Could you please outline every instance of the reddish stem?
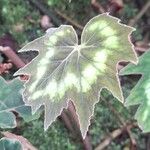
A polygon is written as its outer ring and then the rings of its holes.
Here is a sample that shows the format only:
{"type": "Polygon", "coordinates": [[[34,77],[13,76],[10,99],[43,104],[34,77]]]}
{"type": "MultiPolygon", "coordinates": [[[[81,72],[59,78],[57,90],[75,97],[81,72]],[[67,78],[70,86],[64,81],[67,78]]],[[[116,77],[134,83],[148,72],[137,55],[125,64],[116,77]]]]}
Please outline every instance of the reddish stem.
{"type": "Polygon", "coordinates": [[[25,64],[18,56],[10,47],[4,47],[0,46],[0,51],[8,57],[17,68],[20,68],[25,66],[25,64]]]}

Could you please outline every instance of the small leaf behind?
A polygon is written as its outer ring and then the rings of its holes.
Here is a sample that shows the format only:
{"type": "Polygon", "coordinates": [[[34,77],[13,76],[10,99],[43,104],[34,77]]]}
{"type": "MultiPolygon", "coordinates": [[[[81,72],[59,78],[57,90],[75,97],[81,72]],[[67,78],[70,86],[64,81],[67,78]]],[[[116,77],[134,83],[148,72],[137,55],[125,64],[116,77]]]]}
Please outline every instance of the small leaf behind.
{"type": "Polygon", "coordinates": [[[3,128],[11,128],[16,127],[16,118],[13,112],[14,111],[18,113],[25,121],[29,121],[35,119],[39,117],[39,113],[38,113],[34,115],[31,114],[31,107],[29,106],[25,106],[25,104],[22,99],[21,91],[23,88],[23,82],[22,82],[18,79],[14,79],[14,80],[8,83],[1,77],[0,78],[0,127],[3,128]]]}
{"type": "Polygon", "coordinates": [[[120,73],[121,75],[136,74],[142,74],[142,76],[138,83],[137,84],[132,90],[126,100],[125,105],[127,106],[136,105],[140,105],[135,115],[135,119],[137,119],[139,125],[144,132],[150,132],[150,50],[149,50],[143,54],[139,59],[139,61],[138,65],[128,64],[125,68],[124,67],[120,73]]]}

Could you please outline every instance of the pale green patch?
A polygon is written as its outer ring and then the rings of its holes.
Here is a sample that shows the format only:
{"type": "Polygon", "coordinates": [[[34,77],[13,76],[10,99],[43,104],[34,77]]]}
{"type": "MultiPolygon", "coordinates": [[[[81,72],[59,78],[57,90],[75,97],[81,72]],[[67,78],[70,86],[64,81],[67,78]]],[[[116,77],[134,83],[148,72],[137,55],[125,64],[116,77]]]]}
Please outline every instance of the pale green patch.
{"type": "MultiPolygon", "coordinates": [[[[99,99],[99,92],[103,87],[107,87],[112,93],[116,97],[121,101],[123,101],[122,94],[120,88],[119,83],[116,77],[117,73],[116,68],[117,62],[121,61],[120,58],[128,60],[136,61],[135,53],[134,55],[131,44],[128,40],[127,31],[127,25],[125,31],[123,25],[118,23],[118,20],[112,17],[107,14],[102,14],[90,20],[85,27],[81,36],[81,44],[78,43],[78,38],[76,33],[72,26],[67,25],[63,25],[56,29],[49,29],[46,35],[36,41],[33,41],[23,48],[23,50],[28,51],[39,46],[40,48],[39,56],[34,59],[27,67],[29,66],[30,68],[28,72],[31,76],[29,80],[25,85],[25,93],[26,97],[25,99],[27,104],[31,105],[31,106],[35,112],[41,105],[45,105],[45,119],[44,124],[45,130],[55,120],[57,116],[61,114],[62,110],[67,107],[68,100],[73,100],[79,120],[80,124],[81,132],[84,139],[90,122],[89,121],[93,113],[95,103],[97,103],[99,99]],[[119,41],[125,42],[120,48],[119,41]],[[119,38],[121,34],[122,39],[119,38]]],[[[26,73],[26,69],[22,68],[17,74],[26,73]]],[[[129,30],[131,33],[131,29],[129,26],[129,30]]]]}
{"type": "Polygon", "coordinates": [[[56,80],[53,79],[51,82],[49,82],[43,94],[45,95],[49,95],[51,101],[52,100],[53,100],[54,97],[57,96],[58,90],[57,89],[58,85],[56,81],[56,80]]]}
{"type": "Polygon", "coordinates": [[[59,99],[63,98],[63,96],[64,96],[66,91],[68,90],[65,85],[63,80],[58,86],[58,90],[57,90],[59,97],[59,99]]]}
{"type": "Polygon", "coordinates": [[[41,65],[43,66],[38,66],[37,72],[36,76],[37,80],[41,78],[42,78],[45,73],[47,69],[47,66],[45,65],[41,65]]]}
{"type": "Polygon", "coordinates": [[[64,82],[66,87],[71,88],[73,86],[78,87],[79,86],[78,83],[78,79],[74,73],[67,73],[66,78],[65,76],[64,82]]]}
{"type": "Polygon", "coordinates": [[[106,68],[105,62],[107,61],[108,51],[102,50],[99,52],[97,52],[94,58],[95,63],[94,63],[96,67],[100,68],[100,70],[104,71],[106,68]]]}
{"type": "Polygon", "coordinates": [[[99,27],[100,23],[100,21],[98,21],[90,25],[88,29],[89,31],[93,31],[97,29],[99,27]]]}
{"type": "Polygon", "coordinates": [[[52,49],[50,48],[48,52],[46,52],[45,56],[40,60],[38,65],[40,66],[38,67],[46,65],[49,63],[51,57],[54,56],[54,49],[52,49]]]}
{"type": "Polygon", "coordinates": [[[149,111],[147,110],[145,110],[142,118],[142,121],[145,122],[149,114],[149,111]]]}
{"type": "Polygon", "coordinates": [[[55,34],[58,36],[64,36],[66,32],[62,31],[58,32],[55,34]]]}
{"type": "Polygon", "coordinates": [[[48,45],[53,45],[57,43],[58,37],[56,35],[52,35],[49,39],[48,43],[49,41],[49,43],[46,44],[48,45]]]}
{"type": "Polygon", "coordinates": [[[98,29],[102,31],[104,28],[108,26],[108,23],[105,21],[101,21],[98,27],[98,29]]]}
{"type": "Polygon", "coordinates": [[[93,60],[93,65],[90,64],[87,66],[85,68],[82,72],[83,76],[87,79],[90,84],[91,84],[96,81],[97,77],[100,73],[99,69],[100,71],[101,70],[104,71],[106,67],[105,63],[107,60],[107,51],[103,50],[100,51],[96,53],[94,59],[93,57],[94,62],[93,60]],[[96,69],[97,67],[98,69],[96,69]]]}
{"type": "Polygon", "coordinates": [[[53,48],[49,48],[48,50],[50,51],[47,51],[45,57],[44,56],[43,60],[44,58],[48,60],[49,59],[53,56],[54,56],[55,49],[53,48]]]}
{"type": "Polygon", "coordinates": [[[94,62],[92,66],[91,64],[86,67],[85,68],[82,72],[82,74],[88,82],[89,83],[85,83],[86,81],[84,80],[82,84],[83,84],[83,88],[84,92],[86,92],[90,89],[90,85],[88,84],[91,84],[95,82],[96,82],[98,76],[104,73],[104,72],[106,68],[105,62],[107,61],[107,52],[105,51],[99,51],[101,52],[97,52],[95,55],[94,60],[93,58],[94,62]],[[101,71],[103,72],[100,72],[101,71]]]}
{"type": "Polygon", "coordinates": [[[38,83],[38,80],[36,80],[36,81],[32,83],[29,87],[29,92],[34,92],[35,89],[38,83]]]}
{"type": "MultiPolygon", "coordinates": [[[[88,83],[86,79],[82,77],[81,80],[82,90],[83,93],[87,93],[91,88],[90,83],[89,85],[89,81],[88,83]]],[[[78,86],[78,92],[80,92],[81,90],[78,86]]]]}
{"type": "MultiPolygon", "coordinates": [[[[46,67],[46,66],[49,62],[51,60],[47,59],[49,58],[43,57],[43,59],[41,59],[38,63],[39,71],[43,71],[41,70],[46,67]]],[[[45,69],[44,70],[45,72],[45,69]]]]}
{"type": "Polygon", "coordinates": [[[99,34],[102,36],[107,37],[108,37],[117,33],[112,27],[106,26],[108,27],[106,27],[102,30],[101,31],[99,34]]]}
{"type": "Polygon", "coordinates": [[[147,103],[150,107],[150,78],[145,86],[145,94],[148,100],[147,103]]]}
{"type": "Polygon", "coordinates": [[[97,21],[90,25],[88,29],[89,31],[93,31],[97,29],[101,30],[105,28],[105,26],[106,28],[108,23],[106,21],[102,20],[103,21],[97,21]]]}
{"type": "Polygon", "coordinates": [[[71,33],[70,29],[66,29],[66,33],[71,33]]]}
{"type": "Polygon", "coordinates": [[[35,100],[41,96],[43,95],[43,91],[41,90],[35,92],[34,93],[31,98],[34,100],[35,100]]]}
{"type": "Polygon", "coordinates": [[[119,48],[120,44],[119,46],[119,38],[115,36],[113,36],[108,38],[104,41],[103,45],[108,48],[119,48]]]}
{"type": "Polygon", "coordinates": [[[45,57],[39,61],[39,66],[43,65],[42,66],[49,64],[47,63],[49,63],[49,59],[46,59],[45,57]]]}
{"type": "Polygon", "coordinates": [[[99,73],[99,71],[94,67],[92,67],[94,66],[90,64],[86,67],[85,68],[82,73],[83,76],[87,79],[90,84],[96,81],[97,77],[97,76],[99,73]]]}

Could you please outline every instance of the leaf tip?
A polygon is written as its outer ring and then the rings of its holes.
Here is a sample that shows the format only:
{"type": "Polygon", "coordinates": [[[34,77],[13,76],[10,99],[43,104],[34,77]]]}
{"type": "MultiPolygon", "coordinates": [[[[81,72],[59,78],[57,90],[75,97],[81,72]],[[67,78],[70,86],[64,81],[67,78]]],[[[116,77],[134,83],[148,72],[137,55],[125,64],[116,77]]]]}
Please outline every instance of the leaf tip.
{"type": "Polygon", "coordinates": [[[126,107],[128,107],[134,104],[133,103],[132,101],[129,97],[129,95],[125,101],[124,106],[126,107]]]}

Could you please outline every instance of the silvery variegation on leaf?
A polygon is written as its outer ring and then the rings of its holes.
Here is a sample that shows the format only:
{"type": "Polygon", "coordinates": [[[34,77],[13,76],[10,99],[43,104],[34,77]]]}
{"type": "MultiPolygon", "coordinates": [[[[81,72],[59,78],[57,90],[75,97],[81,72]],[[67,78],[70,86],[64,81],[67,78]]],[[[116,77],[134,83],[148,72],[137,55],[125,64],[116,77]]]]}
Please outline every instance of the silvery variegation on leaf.
{"type": "Polygon", "coordinates": [[[63,108],[67,108],[68,101],[72,100],[75,106],[77,115],[79,119],[80,127],[83,138],[85,138],[90,122],[90,118],[93,114],[94,110],[94,106],[99,100],[101,88],[106,88],[111,91],[114,96],[123,103],[122,92],[118,78],[118,74],[116,68],[117,63],[122,60],[136,62],[137,60],[136,56],[133,50],[133,46],[129,40],[129,36],[134,29],[133,28],[119,23],[119,19],[113,17],[106,13],[105,14],[99,15],[90,20],[86,25],[82,33],[80,43],[79,42],[77,34],[71,25],[62,25],[57,28],[52,28],[43,36],[31,42],[21,49],[20,52],[35,50],[39,52],[38,56],[28,64],[17,72],[16,71],[15,75],[27,74],[30,75],[30,79],[25,83],[24,100],[25,102],[32,107],[33,112],[36,112],[41,105],[45,105],[45,115],[44,128],[47,129],[50,125],[62,112],[63,108]]]}

